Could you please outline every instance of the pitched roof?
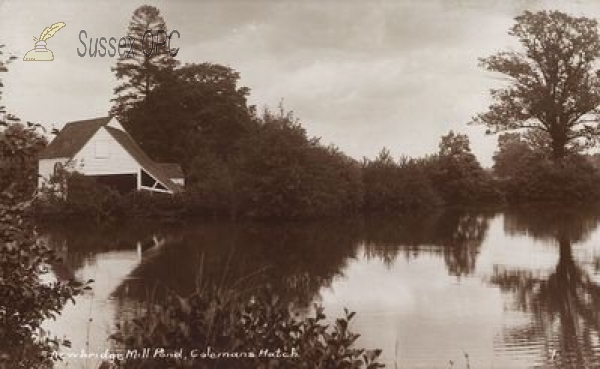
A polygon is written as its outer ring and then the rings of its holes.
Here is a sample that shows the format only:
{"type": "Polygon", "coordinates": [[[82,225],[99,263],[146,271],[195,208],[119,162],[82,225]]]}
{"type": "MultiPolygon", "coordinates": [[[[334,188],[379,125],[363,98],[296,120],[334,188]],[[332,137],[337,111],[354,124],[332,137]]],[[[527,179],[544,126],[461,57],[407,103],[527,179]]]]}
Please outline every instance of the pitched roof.
{"type": "Polygon", "coordinates": [[[180,167],[176,164],[169,164],[168,171],[167,168],[157,164],[151,159],[145,153],[127,132],[108,125],[111,119],[110,117],[102,117],[93,119],[71,122],[66,124],[57,136],[46,148],[40,155],[39,159],[67,158],[71,158],[77,154],[83,147],[96,133],[103,126],[108,132],[138,163],[143,168],[152,176],[161,183],[169,190],[173,192],[181,192],[183,188],[169,179],[179,177],[170,177],[169,170],[175,170],[174,166],[180,167]]]}
{"type": "Polygon", "coordinates": [[[183,171],[180,165],[175,163],[156,163],[156,164],[168,177],[172,179],[175,178],[184,178],[184,176],[183,171]]]}
{"type": "Polygon", "coordinates": [[[106,125],[105,128],[119,143],[138,163],[143,168],[157,180],[167,187],[170,191],[177,192],[181,192],[183,187],[171,181],[170,177],[163,171],[159,165],[152,161],[127,132],[106,125]]]}
{"type": "Polygon", "coordinates": [[[110,118],[107,117],[71,122],[66,124],[57,136],[41,153],[39,159],[71,158],[91,139],[98,129],[109,122],[110,118]]]}

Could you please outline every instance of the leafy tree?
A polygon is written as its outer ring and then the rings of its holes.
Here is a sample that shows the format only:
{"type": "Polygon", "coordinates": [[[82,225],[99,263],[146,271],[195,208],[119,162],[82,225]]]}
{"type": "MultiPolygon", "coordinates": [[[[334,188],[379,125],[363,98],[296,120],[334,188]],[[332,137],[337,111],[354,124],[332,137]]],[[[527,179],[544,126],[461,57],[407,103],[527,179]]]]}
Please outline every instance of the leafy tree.
{"type": "Polygon", "coordinates": [[[535,154],[529,144],[525,141],[520,133],[506,133],[498,136],[498,151],[493,155],[494,163],[494,173],[500,177],[513,177],[519,175],[519,171],[528,165],[529,165],[529,161],[535,154]]]}
{"type": "Polygon", "coordinates": [[[475,163],[476,161],[475,156],[471,153],[469,137],[464,134],[455,134],[452,130],[446,135],[442,136],[439,146],[439,156],[443,158],[449,158],[457,160],[462,160],[471,163],[475,163]]]}
{"type": "Polygon", "coordinates": [[[129,25],[127,36],[134,40],[131,52],[129,52],[130,46],[119,45],[127,50],[124,56],[119,56],[116,66],[111,68],[120,84],[114,90],[116,97],[112,100],[114,104],[111,113],[121,119],[125,118],[124,113],[139,101],[145,102],[149,94],[157,85],[157,75],[166,70],[170,70],[176,67],[178,62],[170,53],[168,47],[169,43],[167,39],[169,35],[166,24],[159,10],[155,6],[143,5],[135,10],[129,25]],[[149,34],[145,36],[146,31],[151,31],[153,37],[149,34]]]}
{"type": "Polygon", "coordinates": [[[507,77],[509,83],[504,87],[491,90],[491,94],[494,101],[487,112],[479,114],[474,121],[487,125],[492,132],[521,129],[543,132],[549,138],[553,160],[559,162],[570,153],[581,149],[580,140],[587,139],[589,143],[600,133],[598,123],[589,119],[591,115],[597,114],[600,103],[600,79],[595,68],[596,59],[600,56],[600,40],[596,20],[583,17],[574,17],[558,11],[542,11],[534,13],[527,11],[516,18],[516,23],[508,33],[517,37],[523,49],[521,52],[509,51],[501,52],[481,60],[481,65],[489,71],[500,73],[507,77]]]}
{"type": "Polygon", "coordinates": [[[364,160],[362,168],[364,187],[364,209],[369,212],[404,212],[429,208],[441,204],[441,199],[432,185],[427,172],[428,166],[422,161],[413,159],[403,158],[399,161],[394,160],[389,151],[384,147],[374,160],[364,160]]]}
{"type": "Polygon", "coordinates": [[[252,122],[253,108],[247,105],[248,88],[238,86],[239,73],[230,68],[215,64],[189,64],[170,73],[164,73],[159,81],[160,83],[148,96],[154,102],[146,107],[139,103],[126,114],[125,126],[142,147],[157,161],[171,161],[181,163],[187,172],[196,156],[208,150],[221,159],[228,160],[235,152],[236,142],[247,133],[252,122]]]}
{"type": "Polygon", "coordinates": [[[6,174],[0,177],[0,188],[5,188],[12,184],[15,192],[32,195],[37,187],[38,171],[37,153],[41,151],[47,144],[47,139],[34,130],[35,125],[31,124],[26,125],[15,122],[9,124],[4,130],[0,131],[0,141],[2,146],[0,156],[0,167],[6,174]],[[18,158],[13,157],[12,151],[26,149],[32,154],[18,158]]]}
{"type": "Polygon", "coordinates": [[[496,190],[491,177],[481,166],[476,157],[471,151],[468,136],[451,131],[441,138],[440,147],[438,155],[429,159],[431,178],[436,189],[447,204],[470,204],[485,201],[495,201],[499,199],[499,194],[496,190]]]}
{"type": "Polygon", "coordinates": [[[188,202],[192,207],[194,213],[218,215],[229,215],[233,218],[236,214],[237,200],[235,174],[230,164],[206,148],[200,148],[196,151],[196,155],[192,161],[189,168],[187,182],[193,184],[188,189],[188,193],[192,193],[188,202]]]}
{"type": "Polygon", "coordinates": [[[258,124],[250,134],[240,142],[239,156],[233,165],[236,174],[237,192],[242,212],[249,216],[260,217],[314,217],[341,214],[360,207],[362,200],[362,184],[359,164],[334,147],[322,145],[318,138],[310,137],[292,113],[286,112],[282,108],[277,112],[265,111],[258,124]]]}

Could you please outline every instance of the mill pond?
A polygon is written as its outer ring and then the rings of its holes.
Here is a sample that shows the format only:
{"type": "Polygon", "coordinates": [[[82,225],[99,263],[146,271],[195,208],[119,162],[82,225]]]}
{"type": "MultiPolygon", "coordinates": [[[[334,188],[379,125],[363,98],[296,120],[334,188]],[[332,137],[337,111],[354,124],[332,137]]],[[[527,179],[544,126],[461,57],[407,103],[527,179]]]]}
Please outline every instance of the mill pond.
{"type": "MultiPolygon", "coordinates": [[[[579,368],[600,366],[600,210],[554,208],[495,211],[473,211],[451,210],[410,217],[279,224],[190,222],[186,224],[132,224],[116,228],[82,225],[42,226],[42,235],[62,256],[63,264],[52,265],[53,279],[94,279],[93,290],[76,298],[76,304],[69,304],[56,321],[48,321],[45,328],[55,335],[68,337],[74,345],[67,352],[107,353],[113,348],[109,336],[120,319],[134,316],[144,301],[159,300],[164,291],[170,290],[184,296],[193,292],[199,280],[247,290],[266,283],[301,314],[310,312],[314,303],[322,304],[329,319],[342,315],[344,308],[358,312],[352,328],[361,335],[359,342],[363,347],[383,349],[382,361],[390,368],[441,368],[456,367],[499,368],[552,367],[579,368]]],[[[98,358],[69,358],[58,366],[92,368],[98,365],[98,358]]]]}

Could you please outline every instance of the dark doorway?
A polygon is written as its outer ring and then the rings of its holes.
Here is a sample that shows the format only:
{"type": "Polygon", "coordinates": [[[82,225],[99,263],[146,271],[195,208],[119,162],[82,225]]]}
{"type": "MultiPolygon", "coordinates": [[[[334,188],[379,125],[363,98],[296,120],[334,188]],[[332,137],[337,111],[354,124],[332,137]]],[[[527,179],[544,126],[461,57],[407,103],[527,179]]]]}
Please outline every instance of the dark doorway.
{"type": "Polygon", "coordinates": [[[114,175],[109,175],[89,176],[95,179],[99,183],[105,185],[114,189],[118,191],[119,193],[124,194],[137,190],[137,174],[118,174],[114,175]]]}

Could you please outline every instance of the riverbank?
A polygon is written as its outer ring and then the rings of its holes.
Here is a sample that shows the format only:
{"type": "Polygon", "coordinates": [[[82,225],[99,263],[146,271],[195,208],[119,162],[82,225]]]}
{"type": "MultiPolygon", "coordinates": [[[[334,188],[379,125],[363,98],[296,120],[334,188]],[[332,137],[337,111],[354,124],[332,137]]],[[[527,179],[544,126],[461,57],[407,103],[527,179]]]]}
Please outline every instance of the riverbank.
{"type": "Polygon", "coordinates": [[[42,191],[34,203],[33,214],[40,219],[67,219],[84,218],[99,222],[121,221],[125,219],[153,219],[178,220],[202,218],[211,219],[310,220],[381,215],[390,216],[435,211],[446,208],[471,208],[555,204],[592,204],[600,201],[600,173],[586,156],[574,156],[557,163],[538,157],[530,157],[526,163],[515,164],[510,170],[500,166],[493,172],[482,169],[471,154],[466,149],[463,153],[425,158],[395,161],[385,151],[372,161],[367,161],[353,169],[352,186],[338,186],[336,180],[322,181],[317,177],[296,178],[293,184],[282,186],[290,174],[286,172],[282,178],[273,177],[274,173],[264,174],[247,182],[240,182],[223,193],[220,189],[189,185],[184,192],[173,194],[142,192],[120,193],[113,189],[97,183],[91,178],[75,173],[69,174],[64,180],[67,190],[65,195],[42,191]]]}

